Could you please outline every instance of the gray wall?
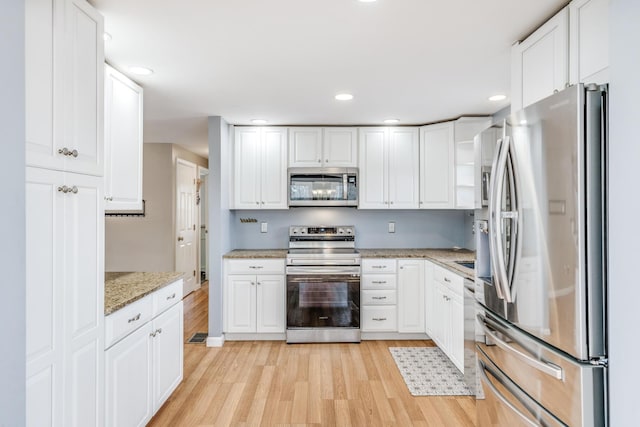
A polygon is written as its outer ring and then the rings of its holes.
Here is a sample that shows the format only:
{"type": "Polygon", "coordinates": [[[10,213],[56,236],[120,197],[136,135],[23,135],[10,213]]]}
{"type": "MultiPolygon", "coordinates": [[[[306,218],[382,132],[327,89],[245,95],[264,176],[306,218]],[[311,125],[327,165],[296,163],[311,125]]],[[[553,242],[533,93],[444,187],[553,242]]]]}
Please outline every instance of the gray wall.
{"type": "Polygon", "coordinates": [[[637,328],[640,303],[640,287],[638,283],[638,261],[640,257],[639,234],[637,224],[640,200],[636,186],[640,181],[640,147],[638,125],[640,114],[640,85],[637,80],[640,73],[640,55],[638,49],[640,38],[640,3],[636,0],[612,0],[610,20],[610,92],[611,96],[610,109],[609,180],[609,301],[610,419],[612,427],[637,425],[637,387],[640,382],[640,370],[637,365],[640,352],[640,341],[637,328]]]}
{"type": "Polygon", "coordinates": [[[107,217],[105,223],[105,271],[171,271],[175,269],[175,242],[174,238],[175,208],[175,166],[177,157],[205,167],[209,164],[207,160],[174,144],[158,143],[144,143],[143,148],[143,198],[146,204],[146,217],[107,217]]]}
{"type": "Polygon", "coordinates": [[[0,53],[2,60],[0,79],[4,84],[0,98],[0,125],[2,153],[0,157],[0,199],[2,203],[2,219],[0,223],[0,272],[2,270],[0,308],[0,390],[0,426],[21,426],[25,424],[25,364],[26,360],[25,323],[26,313],[25,290],[26,277],[25,254],[25,155],[24,30],[24,0],[1,0],[0,5],[0,53]]]}
{"type": "Polygon", "coordinates": [[[455,246],[464,247],[466,242],[465,227],[465,211],[444,210],[422,211],[363,210],[350,208],[295,208],[279,211],[262,211],[258,210],[236,211],[231,212],[232,223],[233,249],[287,248],[288,242],[288,226],[293,225],[356,225],[356,246],[362,248],[401,248],[414,247],[449,248],[455,246]],[[268,222],[268,233],[260,233],[260,222],[268,222]],[[390,221],[395,222],[396,233],[388,233],[388,225],[390,221]],[[241,223],[240,218],[256,218],[258,223],[241,223]]]}
{"type": "Polygon", "coordinates": [[[208,190],[209,202],[209,264],[210,268],[209,275],[209,328],[208,333],[209,337],[222,337],[222,328],[223,324],[222,311],[222,255],[231,249],[229,198],[230,156],[229,126],[220,116],[213,116],[208,118],[209,150],[209,186],[208,190]]]}

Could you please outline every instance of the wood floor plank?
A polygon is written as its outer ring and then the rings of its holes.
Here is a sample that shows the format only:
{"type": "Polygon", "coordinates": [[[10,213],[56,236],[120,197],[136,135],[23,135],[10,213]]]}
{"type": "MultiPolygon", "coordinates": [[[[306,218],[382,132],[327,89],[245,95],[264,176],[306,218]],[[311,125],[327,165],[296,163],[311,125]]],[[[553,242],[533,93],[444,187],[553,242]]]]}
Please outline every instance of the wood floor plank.
{"type": "MultiPolygon", "coordinates": [[[[226,342],[222,348],[208,348],[203,344],[184,344],[184,380],[150,422],[151,427],[200,426],[340,426],[372,426],[471,427],[476,423],[475,400],[469,396],[425,397],[411,396],[390,354],[389,347],[413,347],[434,346],[433,341],[365,341],[359,344],[299,344],[289,345],[281,341],[269,341],[226,342]]],[[[208,287],[204,287],[185,298],[185,340],[194,333],[207,331],[208,287]]]]}

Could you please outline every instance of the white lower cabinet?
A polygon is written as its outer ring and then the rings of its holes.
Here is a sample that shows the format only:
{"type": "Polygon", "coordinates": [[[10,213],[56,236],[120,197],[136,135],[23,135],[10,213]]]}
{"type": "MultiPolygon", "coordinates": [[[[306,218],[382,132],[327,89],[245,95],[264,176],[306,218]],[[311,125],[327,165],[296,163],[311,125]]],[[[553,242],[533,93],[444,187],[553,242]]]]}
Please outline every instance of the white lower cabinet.
{"type": "Polygon", "coordinates": [[[398,262],[398,332],[405,333],[418,333],[425,332],[425,299],[424,295],[425,289],[425,261],[422,259],[400,259],[398,262]]]}
{"type": "Polygon", "coordinates": [[[281,334],[285,332],[285,301],[286,297],[285,290],[284,260],[243,259],[245,260],[226,260],[225,265],[225,319],[224,332],[229,333],[277,333],[281,334]],[[268,274],[255,275],[256,270],[268,274]]]}
{"type": "MultiPolygon", "coordinates": [[[[126,427],[131,426],[144,426],[160,408],[182,380],[183,374],[183,303],[180,301],[144,324],[106,350],[106,426],[126,427]]],[[[144,298],[152,298],[153,294],[144,298]]],[[[106,321],[109,323],[109,315],[106,321]]]]}
{"type": "Polygon", "coordinates": [[[438,266],[434,266],[433,296],[434,318],[431,327],[431,337],[436,343],[458,368],[462,373],[464,369],[464,315],[462,290],[464,278],[438,266]]]}
{"type": "Polygon", "coordinates": [[[437,319],[436,312],[437,307],[435,303],[436,298],[435,294],[434,265],[431,261],[425,260],[425,300],[424,304],[425,312],[425,331],[432,339],[434,333],[433,329],[437,319]]]}
{"type": "Polygon", "coordinates": [[[362,259],[361,293],[361,332],[398,332],[397,320],[398,319],[396,261],[395,259],[362,259]]]}

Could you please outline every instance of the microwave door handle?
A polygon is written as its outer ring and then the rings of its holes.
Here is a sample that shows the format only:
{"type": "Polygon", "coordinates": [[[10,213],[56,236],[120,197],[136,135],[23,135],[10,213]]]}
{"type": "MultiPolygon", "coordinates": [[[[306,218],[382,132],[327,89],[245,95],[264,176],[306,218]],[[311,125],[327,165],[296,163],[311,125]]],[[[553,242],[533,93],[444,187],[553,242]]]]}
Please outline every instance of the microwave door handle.
{"type": "Polygon", "coordinates": [[[343,193],[342,191],[343,196],[343,200],[347,200],[348,198],[348,174],[346,173],[344,174],[343,175],[343,193]]]}
{"type": "Polygon", "coordinates": [[[552,363],[541,361],[515,348],[505,341],[497,336],[490,328],[489,321],[481,315],[477,315],[477,318],[484,332],[498,347],[511,354],[523,362],[535,369],[558,380],[563,380],[563,372],[562,368],[552,363]]]}
{"type": "Polygon", "coordinates": [[[509,401],[493,384],[490,380],[486,372],[490,372],[484,363],[480,362],[480,372],[481,378],[486,384],[497,398],[507,407],[515,414],[519,416],[528,426],[535,427],[540,427],[540,424],[532,420],[524,414],[509,401]]]}

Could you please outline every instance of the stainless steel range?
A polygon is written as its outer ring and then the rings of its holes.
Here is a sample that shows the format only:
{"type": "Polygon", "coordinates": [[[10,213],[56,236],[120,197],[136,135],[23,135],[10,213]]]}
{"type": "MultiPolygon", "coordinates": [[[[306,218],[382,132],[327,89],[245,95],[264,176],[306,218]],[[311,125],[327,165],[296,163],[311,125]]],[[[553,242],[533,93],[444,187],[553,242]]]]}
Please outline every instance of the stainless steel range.
{"type": "Polygon", "coordinates": [[[355,226],[291,226],[289,230],[289,248],[286,271],[287,279],[287,329],[286,334],[288,343],[330,342],[360,342],[360,255],[355,249],[355,226]]]}

